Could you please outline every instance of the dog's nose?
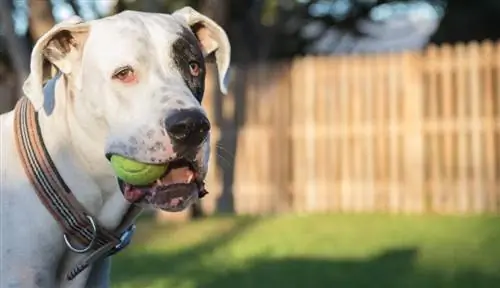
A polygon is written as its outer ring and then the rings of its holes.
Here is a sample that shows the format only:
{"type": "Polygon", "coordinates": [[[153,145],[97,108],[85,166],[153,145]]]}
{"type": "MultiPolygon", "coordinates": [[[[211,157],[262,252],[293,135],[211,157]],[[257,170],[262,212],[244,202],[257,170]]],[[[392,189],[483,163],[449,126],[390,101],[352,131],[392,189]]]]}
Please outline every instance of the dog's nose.
{"type": "Polygon", "coordinates": [[[200,110],[180,110],[168,116],[165,120],[165,127],[168,134],[173,141],[183,145],[192,146],[196,146],[202,143],[207,138],[210,127],[210,123],[206,116],[200,110]]]}

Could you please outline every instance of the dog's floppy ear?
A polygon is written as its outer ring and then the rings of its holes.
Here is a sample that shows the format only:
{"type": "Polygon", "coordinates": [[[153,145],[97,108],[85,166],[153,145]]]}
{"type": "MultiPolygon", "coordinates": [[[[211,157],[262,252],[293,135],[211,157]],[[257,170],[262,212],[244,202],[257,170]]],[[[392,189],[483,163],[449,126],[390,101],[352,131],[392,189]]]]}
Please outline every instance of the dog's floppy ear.
{"type": "Polygon", "coordinates": [[[206,57],[212,53],[214,54],[216,61],[218,73],[220,90],[225,94],[227,93],[227,88],[224,81],[230,65],[231,49],[227,34],[225,32],[218,24],[208,17],[188,6],[175,11],[172,15],[178,19],[180,19],[188,24],[198,39],[204,55],[206,57]]]}
{"type": "Polygon", "coordinates": [[[37,111],[42,108],[44,99],[43,88],[45,81],[53,77],[57,71],[65,74],[70,75],[81,58],[84,45],[90,29],[89,24],[83,23],[80,17],[73,17],[56,25],[50,30],[38,39],[32,51],[30,67],[30,74],[24,84],[23,87],[24,94],[29,98],[37,111]]]}

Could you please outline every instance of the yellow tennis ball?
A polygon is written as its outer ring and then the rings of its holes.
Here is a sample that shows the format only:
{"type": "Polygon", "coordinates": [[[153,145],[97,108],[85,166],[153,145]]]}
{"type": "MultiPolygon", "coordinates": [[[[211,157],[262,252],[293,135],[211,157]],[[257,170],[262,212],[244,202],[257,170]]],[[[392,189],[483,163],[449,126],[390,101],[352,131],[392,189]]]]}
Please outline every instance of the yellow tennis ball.
{"type": "Polygon", "coordinates": [[[128,184],[137,185],[137,186],[150,184],[159,178],[167,171],[168,165],[166,164],[149,164],[143,163],[118,155],[113,155],[110,160],[112,168],[115,172],[116,176],[128,184]]]}

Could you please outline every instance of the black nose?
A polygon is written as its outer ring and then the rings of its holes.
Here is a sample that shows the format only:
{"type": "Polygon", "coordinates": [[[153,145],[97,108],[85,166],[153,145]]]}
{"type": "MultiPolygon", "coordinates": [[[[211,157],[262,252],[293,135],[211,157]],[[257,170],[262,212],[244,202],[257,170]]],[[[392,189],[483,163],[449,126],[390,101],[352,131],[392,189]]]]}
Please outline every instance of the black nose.
{"type": "Polygon", "coordinates": [[[210,123],[206,116],[200,110],[180,110],[173,113],[165,119],[165,127],[168,134],[175,143],[190,146],[196,146],[202,143],[207,138],[210,127],[210,123]]]}

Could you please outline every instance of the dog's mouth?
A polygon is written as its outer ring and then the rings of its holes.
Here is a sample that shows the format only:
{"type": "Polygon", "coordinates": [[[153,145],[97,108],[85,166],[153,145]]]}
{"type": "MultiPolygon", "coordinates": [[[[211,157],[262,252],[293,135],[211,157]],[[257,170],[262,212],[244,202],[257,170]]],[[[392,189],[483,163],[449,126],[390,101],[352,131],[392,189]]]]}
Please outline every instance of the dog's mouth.
{"type": "Polygon", "coordinates": [[[118,178],[118,183],[123,194],[127,201],[137,204],[139,203],[148,204],[160,209],[171,212],[175,212],[182,211],[195,201],[208,193],[205,189],[203,180],[200,176],[198,166],[195,162],[191,162],[181,158],[169,162],[167,171],[155,181],[148,185],[140,186],[129,184],[118,178]]]}

